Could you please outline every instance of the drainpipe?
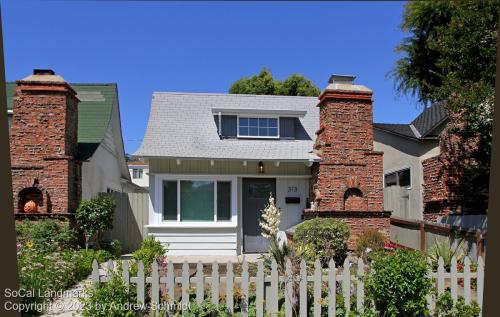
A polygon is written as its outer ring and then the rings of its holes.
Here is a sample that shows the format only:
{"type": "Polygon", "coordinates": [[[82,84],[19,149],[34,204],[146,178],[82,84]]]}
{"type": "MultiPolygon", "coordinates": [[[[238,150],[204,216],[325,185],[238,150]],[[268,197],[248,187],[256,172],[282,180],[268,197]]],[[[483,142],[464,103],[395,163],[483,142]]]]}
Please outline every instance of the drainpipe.
{"type": "Polygon", "coordinates": [[[219,110],[218,117],[218,123],[219,121],[218,128],[218,133],[220,138],[221,136],[221,113],[219,110]]]}

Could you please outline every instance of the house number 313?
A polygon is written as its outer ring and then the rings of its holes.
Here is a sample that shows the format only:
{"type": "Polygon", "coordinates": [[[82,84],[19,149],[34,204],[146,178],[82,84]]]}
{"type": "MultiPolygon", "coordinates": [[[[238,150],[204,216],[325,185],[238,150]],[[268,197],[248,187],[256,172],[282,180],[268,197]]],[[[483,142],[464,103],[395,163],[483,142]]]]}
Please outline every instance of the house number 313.
{"type": "Polygon", "coordinates": [[[288,192],[290,193],[295,192],[299,191],[298,190],[297,186],[288,186],[288,192]]]}

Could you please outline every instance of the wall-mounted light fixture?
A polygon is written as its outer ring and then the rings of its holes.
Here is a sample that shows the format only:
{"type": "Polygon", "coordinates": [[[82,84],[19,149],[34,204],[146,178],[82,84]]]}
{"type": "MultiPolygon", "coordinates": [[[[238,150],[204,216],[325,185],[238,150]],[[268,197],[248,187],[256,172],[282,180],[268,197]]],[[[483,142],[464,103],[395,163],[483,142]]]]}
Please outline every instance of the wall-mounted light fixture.
{"type": "Polygon", "coordinates": [[[262,161],[259,161],[258,165],[259,173],[264,173],[264,165],[262,161]]]}

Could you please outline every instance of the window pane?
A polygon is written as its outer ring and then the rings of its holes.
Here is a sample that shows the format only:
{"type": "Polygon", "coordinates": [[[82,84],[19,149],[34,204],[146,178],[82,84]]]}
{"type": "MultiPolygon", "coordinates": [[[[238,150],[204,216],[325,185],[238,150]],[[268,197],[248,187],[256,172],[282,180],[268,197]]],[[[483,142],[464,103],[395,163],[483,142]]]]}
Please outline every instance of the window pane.
{"type": "Polygon", "coordinates": [[[163,184],[163,220],[177,220],[177,181],[164,181],[163,184]]]}
{"type": "Polygon", "coordinates": [[[217,221],[226,220],[231,220],[231,182],[218,182],[217,185],[217,221]]]}
{"type": "Polygon", "coordinates": [[[181,181],[181,212],[181,221],[214,221],[214,181],[181,181]]]}
{"type": "Polygon", "coordinates": [[[249,118],[249,125],[253,127],[258,127],[258,119],[256,118],[249,118]]]}
{"type": "Polygon", "coordinates": [[[259,136],[268,136],[268,128],[259,128],[259,136]]]}
{"type": "Polygon", "coordinates": [[[240,126],[248,126],[248,118],[240,118],[239,121],[240,126]]]}
{"type": "Polygon", "coordinates": [[[388,187],[397,185],[397,177],[396,173],[393,173],[385,175],[385,187],[388,187]]]}
{"type": "Polygon", "coordinates": [[[257,127],[253,128],[255,127],[251,127],[249,131],[249,135],[252,136],[258,136],[258,129],[257,127]]]}
{"type": "Polygon", "coordinates": [[[269,136],[278,136],[278,129],[276,128],[269,128],[268,133],[269,136]]]}
{"type": "Polygon", "coordinates": [[[259,127],[268,127],[268,119],[266,118],[259,118],[259,127]]]}
{"type": "Polygon", "coordinates": [[[239,134],[244,136],[248,136],[249,134],[249,128],[247,127],[240,127],[240,129],[239,134]]]}
{"type": "Polygon", "coordinates": [[[404,187],[410,187],[411,182],[410,179],[410,171],[411,170],[408,169],[398,172],[399,186],[404,187]]]}
{"type": "Polygon", "coordinates": [[[268,126],[270,127],[277,128],[278,124],[278,120],[276,118],[273,118],[269,119],[269,121],[268,126]]]}

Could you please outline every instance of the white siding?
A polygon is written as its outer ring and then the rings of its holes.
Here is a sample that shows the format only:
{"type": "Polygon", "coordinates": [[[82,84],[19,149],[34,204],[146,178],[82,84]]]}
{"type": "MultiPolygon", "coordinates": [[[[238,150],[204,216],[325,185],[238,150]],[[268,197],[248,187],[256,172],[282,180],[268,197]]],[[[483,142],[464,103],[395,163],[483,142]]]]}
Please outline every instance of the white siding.
{"type": "Polygon", "coordinates": [[[170,245],[168,255],[231,255],[240,254],[242,250],[242,208],[242,179],[248,177],[257,177],[276,178],[277,204],[282,210],[282,229],[286,229],[301,221],[301,217],[308,196],[310,172],[309,168],[303,163],[280,162],[278,165],[273,162],[265,162],[265,174],[258,174],[258,162],[247,162],[246,166],[240,161],[214,161],[213,165],[208,161],[181,161],[179,165],[175,160],[159,159],[149,159],[150,171],[149,184],[150,200],[150,213],[148,229],[148,234],[153,235],[163,243],[170,245]],[[186,222],[170,223],[161,221],[161,180],[165,178],[190,178],[188,177],[228,178],[234,182],[233,192],[235,199],[233,203],[232,222],[224,223],[220,222],[190,223],[186,222]],[[285,196],[300,197],[300,204],[285,204],[285,196]]]}

